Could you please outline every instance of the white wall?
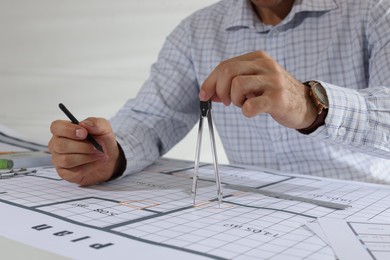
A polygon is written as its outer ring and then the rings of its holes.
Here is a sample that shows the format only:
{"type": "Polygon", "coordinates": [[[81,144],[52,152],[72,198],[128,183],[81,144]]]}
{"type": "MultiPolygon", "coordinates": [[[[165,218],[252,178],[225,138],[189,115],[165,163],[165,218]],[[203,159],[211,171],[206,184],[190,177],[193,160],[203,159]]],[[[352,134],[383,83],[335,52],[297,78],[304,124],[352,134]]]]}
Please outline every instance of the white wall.
{"type": "MultiPolygon", "coordinates": [[[[150,66],[155,60],[165,38],[182,19],[198,9],[216,2],[216,0],[200,0],[194,1],[172,0],[149,1],[141,0],[0,0],[0,85],[1,89],[0,116],[0,123],[20,132],[30,139],[45,144],[50,138],[49,126],[52,120],[65,117],[58,108],[58,103],[63,102],[80,120],[89,116],[111,117],[124,103],[129,98],[134,97],[149,73],[150,66]]],[[[195,151],[196,130],[193,131],[167,155],[171,157],[193,160],[195,151]]],[[[202,161],[211,161],[209,144],[206,140],[203,145],[202,161]]],[[[228,162],[217,138],[219,160],[223,163],[228,162]]]]}

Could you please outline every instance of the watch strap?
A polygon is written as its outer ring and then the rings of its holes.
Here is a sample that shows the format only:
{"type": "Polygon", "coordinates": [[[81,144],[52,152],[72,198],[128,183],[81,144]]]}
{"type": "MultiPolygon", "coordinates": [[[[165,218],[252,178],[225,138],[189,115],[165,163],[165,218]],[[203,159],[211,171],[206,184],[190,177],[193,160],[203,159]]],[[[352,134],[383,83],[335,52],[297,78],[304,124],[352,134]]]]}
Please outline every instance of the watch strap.
{"type": "Polygon", "coordinates": [[[327,115],[328,111],[328,109],[323,109],[322,113],[318,115],[314,122],[308,127],[306,128],[301,129],[297,129],[297,131],[303,134],[305,134],[307,135],[313,132],[319,127],[325,124],[325,119],[327,115]]]}

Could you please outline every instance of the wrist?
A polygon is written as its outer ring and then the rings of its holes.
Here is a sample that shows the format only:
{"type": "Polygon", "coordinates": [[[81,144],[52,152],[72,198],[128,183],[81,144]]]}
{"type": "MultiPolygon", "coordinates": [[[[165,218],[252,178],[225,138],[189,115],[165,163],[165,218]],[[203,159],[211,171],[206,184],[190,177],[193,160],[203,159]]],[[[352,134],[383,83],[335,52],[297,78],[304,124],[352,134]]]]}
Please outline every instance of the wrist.
{"type": "Polygon", "coordinates": [[[112,176],[106,181],[111,181],[118,178],[123,175],[124,172],[126,168],[127,164],[126,158],[122,149],[119,143],[117,143],[118,153],[118,157],[115,164],[114,170],[112,176]]]}
{"type": "Polygon", "coordinates": [[[327,115],[328,111],[328,109],[324,109],[322,113],[316,117],[316,118],[313,123],[309,126],[305,128],[299,129],[297,129],[297,131],[303,134],[305,134],[307,135],[313,132],[319,127],[325,124],[325,119],[327,115]]]}

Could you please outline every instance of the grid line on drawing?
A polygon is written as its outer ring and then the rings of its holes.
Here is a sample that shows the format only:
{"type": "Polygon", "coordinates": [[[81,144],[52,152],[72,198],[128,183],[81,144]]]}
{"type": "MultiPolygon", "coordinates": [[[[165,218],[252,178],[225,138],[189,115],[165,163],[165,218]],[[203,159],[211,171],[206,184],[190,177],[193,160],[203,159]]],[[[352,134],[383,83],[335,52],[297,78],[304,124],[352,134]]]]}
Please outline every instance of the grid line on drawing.
{"type": "MultiPolygon", "coordinates": [[[[377,210],[375,214],[371,216],[369,216],[367,220],[370,221],[388,222],[390,218],[390,206],[386,206],[384,205],[380,207],[379,206],[379,210],[377,210]]],[[[387,198],[387,201],[390,201],[390,195],[384,197],[387,198]]]]}
{"type": "Polygon", "coordinates": [[[346,219],[352,218],[357,220],[356,215],[358,215],[359,220],[368,220],[372,215],[369,210],[373,205],[390,205],[390,198],[387,196],[382,196],[378,197],[378,193],[381,193],[377,190],[370,190],[370,191],[365,194],[364,194],[360,192],[357,194],[360,196],[356,196],[353,201],[355,206],[354,207],[355,209],[350,211],[349,214],[344,214],[348,212],[340,212],[338,215],[341,215],[346,219]],[[388,198],[387,200],[384,198],[388,198]],[[378,204],[378,202],[382,202],[380,203],[378,204]]]}
{"type": "Polygon", "coordinates": [[[136,219],[151,215],[152,213],[126,207],[116,202],[95,198],[86,198],[88,199],[83,199],[46,206],[39,207],[39,210],[49,212],[56,215],[74,220],[81,220],[82,218],[84,224],[103,227],[127,221],[130,219],[136,219]]]}
{"type": "MultiPolygon", "coordinates": [[[[211,212],[208,214],[203,212],[199,216],[203,222],[189,219],[185,217],[181,217],[181,215],[186,216],[182,211],[175,219],[180,232],[176,231],[174,234],[175,236],[165,241],[161,239],[157,242],[173,243],[178,246],[183,246],[188,248],[205,247],[212,245],[214,246],[206,253],[220,252],[218,251],[230,252],[229,257],[235,257],[243,253],[243,252],[232,251],[231,243],[239,240],[243,238],[247,239],[244,243],[233,243],[238,248],[240,248],[245,251],[248,251],[248,238],[255,236],[255,234],[246,233],[246,234],[233,228],[223,231],[222,227],[215,225],[221,222],[218,212],[211,212]],[[208,232],[197,232],[197,230],[202,230],[208,232]],[[198,224],[191,225],[196,222],[198,224]],[[177,241],[182,241],[178,243],[177,241]]],[[[151,239],[153,234],[158,233],[162,236],[165,236],[164,227],[159,230],[152,223],[159,220],[148,220],[148,228],[147,231],[151,232],[143,237],[151,239]]],[[[251,240],[252,245],[256,243],[256,247],[265,243],[267,239],[262,240],[257,237],[251,240]]],[[[239,218],[236,213],[231,216],[231,223],[236,223],[239,218]]],[[[136,232],[140,232],[145,231],[146,228],[138,226],[136,232]]],[[[268,228],[279,224],[284,221],[282,218],[280,223],[268,223],[270,224],[268,228]]],[[[129,226],[130,235],[134,230],[134,226],[129,226]]],[[[248,213],[244,209],[241,214],[248,213]]],[[[169,230],[172,230],[171,225],[169,230]]],[[[226,220],[225,215],[224,218],[226,220]]]]}
{"type": "MultiPolygon", "coordinates": [[[[261,179],[257,178],[258,172],[247,170],[243,175],[242,169],[237,169],[232,167],[222,166],[218,169],[221,176],[222,183],[226,183],[230,184],[233,183],[237,185],[241,185],[251,187],[256,187],[268,185],[276,183],[282,182],[291,178],[290,176],[281,175],[277,174],[263,172],[262,175],[263,175],[261,179]]],[[[210,165],[200,168],[199,177],[201,179],[209,180],[213,181],[215,177],[214,168],[210,165]]],[[[186,174],[189,176],[193,174],[191,170],[181,172],[186,174]]]]}
{"type": "Polygon", "coordinates": [[[307,238],[304,239],[295,237],[295,240],[280,240],[280,243],[271,242],[269,243],[265,243],[247,252],[246,255],[251,256],[262,255],[262,252],[268,252],[269,257],[275,256],[277,255],[282,258],[287,259],[291,259],[298,256],[290,251],[296,250],[300,250],[300,257],[303,258],[307,255],[313,252],[311,245],[311,243],[307,243],[307,238]],[[293,247],[298,244],[304,245],[304,248],[300,249],[293,247]]]}
{"type": "MultiPolygon", "coordinates": [[[[0,201],[8,201],[43,212],[51,212],[51,216],[57,216],[87,225],[98,227],[106,227],[105,231],[129,237],[133,237],[171,247],[183,248],[204,254],[214,255],[220,257],[240,259],[256,259],[260,256],[265,258],[334,259],[332,251],[320,238],[302,227],[306,220],[325,216],[366,220],[370,218],[379,219],[389,218],[390,195],[378,186],[366,187],[358,183],[352,184],[323,179],[292,177],[227,167],[222,169],[223,179],[233,184],[248,185],[273,183],[263,189],[275,189],[291,194],[316,197],[324,200],[350,202],[353,207],[346,210],[335,210],[297,201],[288,201],[245,192],[239,192],[228,189],[223,190],[226,196],[220,208],[212,200],[216,198],[215,183],[208,181],[199,181],[199,200],[194,208],[190,194],[192,182],[190,178],[192,170],[178,171],[171,174],[165,174],[149,171],[109,183],[88,188],[78,188],[67,182],[41,178],[26,177],[0,182],[0,190],[7,193],[0,194],[0,201]]],[[[212,167],[202,167],[202,176],[212,179],[214,175],[212,167]]],[[[173,173],[174,169],[174,162],[169,162],[173,173]]]]}

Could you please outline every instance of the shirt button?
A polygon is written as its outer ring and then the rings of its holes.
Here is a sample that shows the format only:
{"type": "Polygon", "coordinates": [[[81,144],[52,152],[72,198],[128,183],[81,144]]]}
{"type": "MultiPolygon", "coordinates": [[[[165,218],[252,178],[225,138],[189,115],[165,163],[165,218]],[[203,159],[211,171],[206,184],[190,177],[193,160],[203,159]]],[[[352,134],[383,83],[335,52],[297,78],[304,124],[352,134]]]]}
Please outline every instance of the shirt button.
{"type": "Polygon", "coordinates": [[[345,135],[346,131],[346,128],[344,127],[340,127],[337,132],[338,137],[339,136],[341,136],[345,135]]]}

